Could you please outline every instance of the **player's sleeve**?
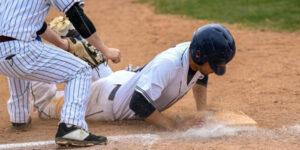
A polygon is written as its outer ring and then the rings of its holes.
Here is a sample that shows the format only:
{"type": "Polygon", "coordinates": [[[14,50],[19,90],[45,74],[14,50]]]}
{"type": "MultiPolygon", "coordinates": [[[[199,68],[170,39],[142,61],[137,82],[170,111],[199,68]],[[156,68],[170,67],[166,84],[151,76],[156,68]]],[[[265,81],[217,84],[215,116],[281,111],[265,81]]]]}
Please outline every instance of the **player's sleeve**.
{"type": "Polygon", "coordinates": [[[38,35],[42,35],[44,32],[45,34],[45,32],[47,28],[47,24],[45,21],[42,26],[36,33],[38,35]]]}
{"type": "Polygon", "coordinates": [[[134,92],[131,99],[129,107],[131,110],[135,112],[135,114],[141,118],[146,118],[148,117],[156,110],[154,106],[139,92],[135,91],[134,92]]]}
{"type": "Polygon", "coordinates": [[[78,4],[83,5],[84,3],[84,1],[82,0],[51,0],[52,5],[55,7],[60,11],[65,13],[66,12],[76,3],[80,3],[78,4]]]}
{"type": "Polygon", "coordinates": [[[167,61],[163,61],[151,64],[151,66],[147,66],[143,69],[142,74],[137,83],[135,90],[136,91],[140,93],[156,108],[158,108],[156,105],[155,101],[161,96],[161,93],[169,83],[173,80],[176,75],[176,66],[172,61],[166,60],[167,61]]]}
{"type": "Polygon", "coordinates": [[[208,75],[205,75],[203,79],[198,79],[196,83],[196,84],[201,85],[207,87],[208,81],[208,75]]]}
{"type": "Polygon", "coordinates": [[[94,25],[87,15],[85,14],[83,9],[82,8],[79,4],[80,3],[76,3],[70,8],[65,13],[66,15],[75,28],[80,34],[83,38],[87,38],[89,37],[96,32],[96,29],[94,25]]]}

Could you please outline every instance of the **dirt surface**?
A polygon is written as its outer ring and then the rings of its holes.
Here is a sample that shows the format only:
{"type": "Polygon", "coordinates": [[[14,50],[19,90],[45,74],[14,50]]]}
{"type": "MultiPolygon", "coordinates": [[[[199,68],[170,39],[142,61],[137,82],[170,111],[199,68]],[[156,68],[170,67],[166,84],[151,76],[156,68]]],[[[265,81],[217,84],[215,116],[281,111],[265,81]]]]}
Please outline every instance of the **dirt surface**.
{"type": "MultiPolygon", "coordinates": [[[[193,136],[180,136],[187,132],[179,133],[180,137],[172,135],[176,133],[166,133],[161,130],[140,121],[106,122],[89,122],[90,130],[96,133],[110,136],[112,139],[107,146],[91,147],[91,149],[177,149],[298,149],[300,145],[300,62],[300,33],[282,33],[241,28],[237,25],[226,25],[232,32],[236,40],[237,50],[236,57],[228,66],[226,75],[222,77],[210,76],[208,88],[208,100],[211,107],[230,110],[241,110],[258,122],[258,129],[252,132],[248,131],[244,133],[237,132],[233,136],[229,134],[214,137],[215,131],[204,136],[200,130],[188,131],[197,134],[193,136]],[[116,140],[115,136],[137,134],[149,134],[148,138],[136,138],[124,140],[116,140]]],[[[188,18],[169,15],[159,15],[154,13],[153,8],[137,3],[132,0],[87,0],[85,10],[94,22],[102,38],[108,46],[119,48],[122,52],[122,62],[116,65],[111,63],[112,69],[117,70],[122,69],[128,64],[143,65],[161,51],[178,43],[190,40],[193,32],[198,27],[208,22],[206,21],[193,20],[188,18]]],[[[1,76],[0,107],[0,144],[53,140],[56,130],[57,120],[41,121],[34,114],[31,129],[26,132],[16,132],[11,129],[6,107],[6,103],[9,95],[5,76],[1,76]]],[[[164,113],[172,117],[176,115],[188,116],[196,111],[191,92],[180,101],[164,113]]],[[[58,14],[51,12],[48,20],[58,14]]],[[[54,144],[43,148],[57,148],[54,144]]],[[[229,130],[225,128],[222,132],[229,130]]]]}

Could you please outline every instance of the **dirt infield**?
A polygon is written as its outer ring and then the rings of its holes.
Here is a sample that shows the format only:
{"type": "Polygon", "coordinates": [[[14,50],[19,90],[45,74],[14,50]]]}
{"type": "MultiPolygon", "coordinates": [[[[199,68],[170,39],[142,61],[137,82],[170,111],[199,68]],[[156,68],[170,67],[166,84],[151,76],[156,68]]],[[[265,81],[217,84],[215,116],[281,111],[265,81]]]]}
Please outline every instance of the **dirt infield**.
{"type": "MultiPolygon", "coordinates": [[[[139,121],[109,122],[90,122],[90,130],[96,133],[110,136],[113,140],[106,146],[100,146],[105,149],[229,149],[296,149],[300,147],[300,64],[300,33],[283,33],[245,29],[236,25],[225,25],[232,31],[236,40],[237,48],[236,58],[229,64],[226,76],[218,77],[213,74],[210,78],[208,88],[208,97],[209,105],[214,108],[232,110],[241,110],[258,122],[259,127],[254,131],[250,130],[245,133],[235,132],[218,136],[209,136],[233,130],[218,128],[208,128],[208,134],[203,135],[204,131],[200,129],[179,133],[179,138],[172,138],[174,133],[168,133],[139,121]],[[146,138],[135,137],[123,138],[133,134],[143,134],[146,138]],[[118,140],[116,136],[124,135],[122,140],[118,140]]],[[[107,45],[119,48],[122,52],[122,62],[116,65],[110,64],[115,71],[124,68],[127,64],[142,65],[148,61],[161,51],[180,42],[191,40],[193,31],[198,27],[208,22],[206,21],[199,21],[177,16],[155,14],[151,7],[136,3],[132,0],[87,0],[85,10],[95,23],[98,30],[107,45]]],[[[41,121],[34,114],[31,131],[19,133],[11,130],[6,105],[9,94],[5,77],[1,76],[0,107],[0,144],[27,142],[52,140],[56,130],[57,120],[41,121]]],[[[164,113],[172,117],[176,115],[188,116],[196,110],[191,92],[180,101],[164,113]]],[[[48,20],[58,14],[51,12],[48,20]]],[[[55,145],[50,145],[46,148],[56,148],[55,145]]]]}

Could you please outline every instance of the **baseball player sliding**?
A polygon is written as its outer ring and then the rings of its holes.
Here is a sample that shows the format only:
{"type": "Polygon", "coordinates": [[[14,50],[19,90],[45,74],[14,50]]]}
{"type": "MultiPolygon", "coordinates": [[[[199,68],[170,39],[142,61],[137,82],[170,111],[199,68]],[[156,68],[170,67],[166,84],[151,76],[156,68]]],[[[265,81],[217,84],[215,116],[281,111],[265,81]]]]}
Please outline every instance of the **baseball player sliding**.
{"type": "Polygon", "coordinates": [[[65,145],[88,146],[96,144],[102,144],[107,142],[106,137],[94,135],[88,132],[88,127],[85,119],[85,115],[91,83],[92,70],[88,63],[67,52],[75,48],[87,46],[83,43],[75,40],[62,39],[54,32],[48,29],[47,25],[44,21],[50,7],[54,6],[60,11],[65,13],[81,36],[87,40],[92,45],[103,53],[106,57],[116,63],[120,61],[120,53],[118,49],[108,48],[100,39],[93,24],[85,14],[81,5],[84,3],[80,0],[0,0],[0,73],[4,75],[8,76],[10,95],[8,103],[8,108],[11,121],[13,126],[17,128],[30,123],[29,106],[29,88],[34,81],[49,83],[59,83],[66,82],[64,93],[64,104],[62,107],[61,118],[55,138],[56,143],[60,145],[65,145]],[[50,42],[54,42],[59,48],[44,43],[38,40],[38,35],[50,42]]]}
{"type": "MultiPolygon", "coordinates": [[[[220,24],[209,24],[199,28],[195,33],[191,42],[182,43],[159,54],[142,68],[135,72],[125,71],[119,71],[109,74],[109,68],[103,66],[99,66],[100,72],[108,72],[106,77],[96,80],[92,83],[92,87],[85,118],[93,120],[104,120],[108,121],[128,119],[142,119],[152,124],[171,130],[180,128],[180,124],[176,124],[172,119],[168,118],[161,113],[179,100],[192,88],[198,111],[204,108],[206,103],[206,87],[209,74],[214,73],[222,76],[225,72],[226,64],[234,57],[236,49],[234,39],[228,30],[220,24]]],[[[42,86],[37,83],[33,91],[33,95],[35,95],[34,104],[40,113],[40,117],[44,119],[51,118],[57,118],[60,110],[62,101],[61,96],[61,92],[56,92],[55,85],[44,85],[42,86]],[[50,103],[48,99],[52,99],[50,103]],[[43,92],[48,90],[48,93],[43,92]]]]}

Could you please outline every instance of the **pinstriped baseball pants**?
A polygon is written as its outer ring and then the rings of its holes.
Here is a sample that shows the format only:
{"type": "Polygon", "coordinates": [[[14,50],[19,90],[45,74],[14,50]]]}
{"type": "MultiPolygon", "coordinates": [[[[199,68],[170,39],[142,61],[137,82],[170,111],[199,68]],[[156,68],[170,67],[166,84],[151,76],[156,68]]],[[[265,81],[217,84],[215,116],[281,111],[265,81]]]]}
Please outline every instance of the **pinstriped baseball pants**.
{"type": "Polygon", "coordinates": [[[0,73],[8,76],[9,83],[10,97],[8,102],[9,114],[12,122],[23,123],[27,121],[29,117],[29,88],[32,81],[38,81],[48,83],[60,83],[65,82],[65,101],[61,113],[61,122],[76,125],[87,130],[88,128],[84,119],[88,100],[87,98],[90,90],[92,70],[88,64],[80,59],[58,48],[41,42],[36,40],[31,42],[13,41],[0,43],[0,73]]]}

